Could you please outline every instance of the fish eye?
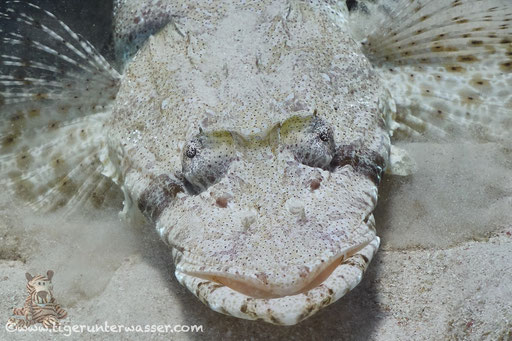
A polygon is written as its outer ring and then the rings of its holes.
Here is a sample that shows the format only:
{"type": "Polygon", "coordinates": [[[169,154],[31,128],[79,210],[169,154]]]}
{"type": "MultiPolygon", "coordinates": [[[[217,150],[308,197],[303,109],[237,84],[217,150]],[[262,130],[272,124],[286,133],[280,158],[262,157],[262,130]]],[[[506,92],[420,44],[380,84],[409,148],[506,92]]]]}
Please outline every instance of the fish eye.
{"type": "Polygon", "coordinates": [[[196,155],[197,151],[198,150],[194,147],[196,146],[189,145],[187,148],[185,153],[188,158],[192,158],[196,155]]]}
{"type": "Polygon", "coordinates": [[[309,117],[294,117],[289,119],[282,124],[280,133],[282,142],[284,146],[292,151],[296,160],[307,166],[320,168],[324,169],[328,168],[335,154],[335,143],[332,129],[328,123],[323,119],[315,114],[309,117]]]}
{"type": "Polygon", "coordinates": [[[193,194],[198,194],[222,179],[235,155],[233,138],[230,132],[214,132],[210,133],[200,132],[185,146],[182,161],[182,173],[183,181],[187,190],[193,194]]]}
{"type": "Polygon", "coordinates": [[[319,136],[319,137],[322,141],[327,142],[329,139],[329,135],[327,131],[324,131],[320,132],[318,136],[319,136]]]}

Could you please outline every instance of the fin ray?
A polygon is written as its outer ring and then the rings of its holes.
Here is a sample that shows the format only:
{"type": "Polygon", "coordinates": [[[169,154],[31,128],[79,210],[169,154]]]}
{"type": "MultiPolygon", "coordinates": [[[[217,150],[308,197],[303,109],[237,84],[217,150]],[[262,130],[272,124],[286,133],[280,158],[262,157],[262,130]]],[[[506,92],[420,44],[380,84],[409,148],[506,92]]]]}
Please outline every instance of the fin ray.
{"type": "Polygon", "coordinates": [[[105,126],[111,117],[113,100],[119,87],[120,76],[92,46],[52,14],[35,4],[16,0],[4,2],[6,9],[0,13],[0,39],[3,43],[0,48],[0,185],[11,191],[35,209],[45,211],[67,206],[68,212],[90,199],[100,203],[104,197],[115,191],[112,181],[101,174],[103,169],[99,155],[105,152],[106,142],[105,126]]]}
{"type": "Polygon", "coordinates": [[[396,126],[400,136],[417,138],[440,137],[448,139],[470,137],[479,141],[511,140],[512,136],[512,3],[500,0],[456,0],[452,1],[432,0],[381,0],[380,5],[381,13],[373,15],[374,27],[358,33],[365,53],[383,76],[397,105],[396,126]]]}

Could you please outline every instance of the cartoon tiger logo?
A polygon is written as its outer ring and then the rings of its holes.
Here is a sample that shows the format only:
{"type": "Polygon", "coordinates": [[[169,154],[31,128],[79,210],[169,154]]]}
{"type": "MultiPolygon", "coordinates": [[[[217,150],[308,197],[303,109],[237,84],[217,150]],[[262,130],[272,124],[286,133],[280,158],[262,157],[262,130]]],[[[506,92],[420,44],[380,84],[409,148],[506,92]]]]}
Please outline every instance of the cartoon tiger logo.
{"type": "Polygon", "coordinates": [[[58,319],[62,319],[67,316],[67,312],[58,304],[57,304],[53,295],[53,286],[51,280],[54,274],[53,270],[48,270],[46,276],[41,275],[33,276],[27,272],[25,275],[28,281],[26,287],[28,292],[28,296],[26,300],[23,308],[13,308],[13,317],[8,320],[8,325],[13,329],[19,329],[26,328],[37,323],[42,323],[45,328],[53,328],[59,326],[58,319]]]}

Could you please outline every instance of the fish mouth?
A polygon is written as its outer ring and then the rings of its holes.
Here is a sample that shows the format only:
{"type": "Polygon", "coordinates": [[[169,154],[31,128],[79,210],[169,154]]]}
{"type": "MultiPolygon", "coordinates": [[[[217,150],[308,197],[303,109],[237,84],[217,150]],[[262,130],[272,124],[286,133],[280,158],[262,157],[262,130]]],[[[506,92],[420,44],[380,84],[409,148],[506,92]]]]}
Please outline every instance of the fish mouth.
{"type": "MultiPolygon", "coordinates": [[[[348,254],[337,257],[314,273],[299,289],[290,287],[286,288],[288,294],[283,294],[284,290],[279,293],[254,284],[258,282],[243,277],[238,279],[231,276],[220,276],[205,272],[183,272],[178,265],[175,274],[179,282],[186,287],[206,305],[212,309],[218,312],[240,318],[252,320],[260,320],[279,325],[293,325],[312,315],[324,307],[336,301],[357,285],[361,280],[363,274],[378,248],[380,243],[379,237],[375,236],[371,241],[348,254]]],[[[176,256],[180,259],[180,251],[173,250],[176,256]]]]}
{"type": "Polygon", "coordinates": [[[341,263],[345,259],[350,256],[341,255],[318,270],[314,275],[310,275],[301,288],[297,289],[293,286],[279,289],[277,292],[267,285],[259,285],[249,278],[233,278],[225,276],[208,275],[207,273],[201,274],[192,274],[197,277],[209,280],[226,286],[234,290],[250,297],[263,299],[276,298],[299,294],[299,293],[306,292],[317,286],[325,280],[341,263]]]}
{"type": "Polygon", "coordinates": [[[221,284],[250,297],[264,299],[276,298],[299,294],[310,290],[316,287],[332,274],[333,271],[344,261],[362,249],[371,242],[371,238],[366,243],[351,248],[342,253],[324,260],[320,260],[310,267],[302,266],[292,266],[282,269],[272,275],[259,271],[243,269],[232,267],[221,269],[214,266],[206,266],[196,265],[189,261],[190,257],[180,257],[180,261],[177,265],[177,270],[191,276],[207,280],[221,284]],[[283,277],[288,279],[285,281],[280,281],[283,277]]]}

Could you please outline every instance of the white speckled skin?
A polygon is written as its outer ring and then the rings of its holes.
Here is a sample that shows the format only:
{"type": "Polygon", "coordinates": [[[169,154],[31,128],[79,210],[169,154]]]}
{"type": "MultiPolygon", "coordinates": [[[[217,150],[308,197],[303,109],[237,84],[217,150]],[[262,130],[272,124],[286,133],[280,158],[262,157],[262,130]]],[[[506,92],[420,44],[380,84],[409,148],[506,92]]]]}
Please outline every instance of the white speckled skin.
{"type": "MultiPolygon", "coordinates": [[[[242,318],[263,320],[277,324],[294,324],[338,299],[357,284],[378,246],[372,213],[377,201],[377,186],[369,176],[353,165],[322,169],[301,163],[301,156],[319,141],[308,142],[308,126],[294,125],[294,120],[308,122],[319,120],[328,127],[337,152],[345,146],[354,145],[366,155],[375,155],[388,160],[389,137],[384,123],[388,99],[379,79],[346,28],[346,7],[325,3],[269,1],[223,2],[213,4],[191,1],[160,1],[159,6],[178,13],[173,22],[149,39],[126,69],[117,99],[110,134],[110,157],[116,168],[116,181],[122,185],[128,202],[137,203],[153,219],[161,236],[174,250],[177,279],[214,310],[242,318]],[[187,159],[190,143],[197,135],[206,136],[204,149],[193,149],[191,161],[187,159]],[[190,188],[205,173],[213,176],[204,187],[190,188]],[[213,171],[205,170],[210,159],[217,161],[213,171]],[[195,160],[199,163],[182,167],[195,160]]],[[[118,3],[118,11],[128,14],[138,2],[118,3]]]]}

